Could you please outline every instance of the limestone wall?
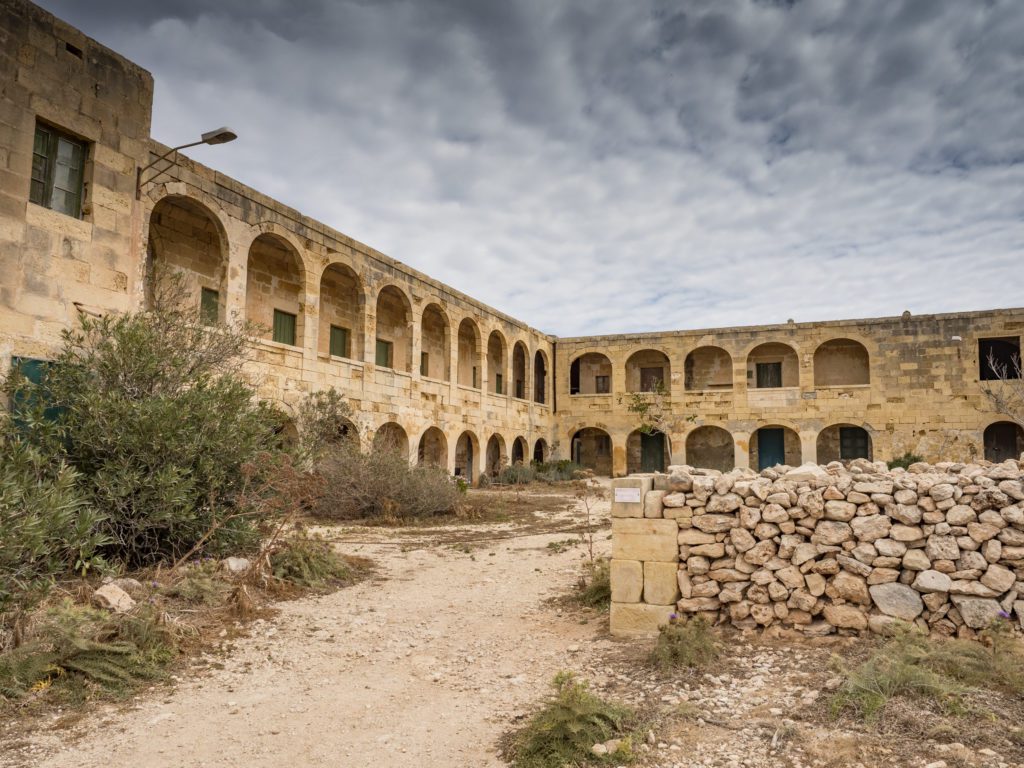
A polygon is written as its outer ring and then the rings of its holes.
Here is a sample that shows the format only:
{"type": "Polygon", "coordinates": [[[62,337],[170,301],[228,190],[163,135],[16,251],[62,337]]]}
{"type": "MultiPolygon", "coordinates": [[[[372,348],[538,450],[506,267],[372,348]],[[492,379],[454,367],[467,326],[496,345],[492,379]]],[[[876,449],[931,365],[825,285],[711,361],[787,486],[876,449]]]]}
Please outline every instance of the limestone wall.
{"type": "Polygon", "coordinates": [[[724,473],[676,465],[668,474],[637,475],[613,481],[611,588],[611,631],[617,635],[651,634],[674,613],[706,616],[715,622],[749,629],[779,624],[810,634],[889,631],[896,621],[914,622],[922,629],[943,635],[971,636],[1005,613],[1024,620],[1024,493],[1021,462],[912,464],[908,470],[887,470],[884,464],[858,460],[849,464],[782,466],[759,473],[743,468],[724,473]]]}

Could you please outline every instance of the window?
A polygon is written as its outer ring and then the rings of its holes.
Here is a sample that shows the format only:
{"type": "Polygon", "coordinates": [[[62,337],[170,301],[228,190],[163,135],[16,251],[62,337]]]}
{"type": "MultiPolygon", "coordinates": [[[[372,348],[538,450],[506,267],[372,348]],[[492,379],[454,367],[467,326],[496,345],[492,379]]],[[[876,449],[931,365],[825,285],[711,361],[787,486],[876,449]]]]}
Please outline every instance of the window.
{"type": "Polygon", "coordinates": [[[330,326],[329,355],[334,356],[347,358],[350,356],[349,351],[349,329],[332,325],[330,326]]]}
{"type": "Polygon", "coordinates": [[[979,366],[980,380],[1021,379],[1021,362],[1020,337],[1004,337],[1002,338],[979,339],[979,366]]]}
{"type": "Polygon", "coordinates": [[[475,365],[472,369],[472,388],[478,388],[478,370],[475,365]]]}
{"type": "Polygon", "coordinates": [[[392,342],[380,339],[376,339],[376,350],[375,361],[376,365],[383,367],[393,367],[392,359],[393,351],[393,346],[392,342]]]}
{"type": "Polygon", "coordinates": [[[846,461],[861,458],[868,459],[870,451],[868,433],[864,429],[857,427],[840,427],[840,459],[846,461]]]}
{"type": "Polygon", "coordinates": [[[772,362],[770,363],[756,363],[756,384],[757,388],[778,388],[782,387],[782,362],[772,362]]]}
{"type": "Polygon", "coordinates": [[[420,369],[420,375],[425,377],[429,375],[429,353],[425,352],[421,352],[420,369]]]}
{"type": "Polygon", "coordinates": [[[605,434],[603,434],[596,437],[596,452],[598,456],[610,456],[611,452],[611,440],[609,436],[605,434]]]}
{"type": "MultiPolygon", "coordinates": [[[[61,407],[47,405],[52,401],[46,389],[43,385],[50,367],[55,364],[50,361],[19,357],[12,357],[11,364],[11,371],[19,371],[30,384],[41,387],[37,390],[32,388],[27,391],[23,390],[14,392],[10,405],[12,411],[23,411],[36,405],[39,397],[43,398],[44,411],[42,415],[45,420],[52,422],[57,420],[63,411],[61,407]]],[[[19,426],[27,426],[17,415],[14,420],[19,426]]]]}
{"type": "Polygon", "coordinates": [[[642,367],[640,370],[640,388],[642,392],[656,392],[664,380],[664,372],[662,367],[642,367]]]}
{"type": "Polygon", "coordinates": [[[503,375],[499,373],[495,375],[495,390],[496,394],[503,394],[503,375]]]}
{"type": "Polygon", "coordinates": [[[521,399],[525,399],[525,382],[521,379],[517,379],[515,382],[515,397],[521,399]]]}
{"type": "Polygon", "coordinates": [[[30,202],[80,219],[84,176],[86,145],[82,142],[41,123],[36,123],[33,151],[30,196],[30,202]]]}
{"type": "Polygon", "coordinates": [[[606,394],[610,393],[610,376],[606,375],[595,376],[595,392],[598,394],[606,394]]]}
{"type": "Polygon", "coordinates": [[[208,325],[217,325],[219,318],[219,291],[204,287],[201,288],[200,307],[200,319],[203,324],[208,325]]]}
{"type": "Polygon", "coordinates": [[[296,336],[296,315],[294,314],[275,309],[273,317],[273,341],[291,346],[295,346],[296,336]]]}

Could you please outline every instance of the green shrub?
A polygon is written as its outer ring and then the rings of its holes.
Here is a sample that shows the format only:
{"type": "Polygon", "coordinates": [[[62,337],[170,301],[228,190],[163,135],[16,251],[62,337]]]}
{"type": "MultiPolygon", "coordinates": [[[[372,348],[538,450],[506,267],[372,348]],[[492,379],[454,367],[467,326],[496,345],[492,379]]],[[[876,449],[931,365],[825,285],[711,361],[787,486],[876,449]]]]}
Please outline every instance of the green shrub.
{"type": "Polygon", "coordinates": [[[348,583],[352,579],[353,571],[346,559],[335,551],[330,544],[319,539],[300,535],[282,541],[270,554],[271,573],[275,578],[305,587],[320,588],[328,585],[348,583]]]}
{"type": "Polygon", "coordinates": [[[592,562],[588,562],[585,567],[586,572],[579,582],[579,589],[577,598],[580,603],[586,606],[608,610],[611,602],[610,564],[608,558],[597,558],[592,562]]]}
{"type": "Polygon", "coordinates": [[[660,627],[657,642],[652,652],[651,659],[655,666],[665,671],[686,668],[702,670],[707,669],[722,656],[720,645],[709,622],[702,615],[685,621],[673,613],[668,623],[660,627]]]}
{"type": "Polygon", "coordinates": [[[96,531],[102,519],[88,503],[78,486],[76,471],[59,462],[51,464],[40,452],[8,435],[0,435],[0,649],[4,648],[8,627],[19,613],[30,608],[49,588],[54,578],[75,569],[84,570],[92,564],[96,550],[103,541],[96,531]]]}
{"type": "Polygon", "coordinates": [[[505,467],[499,474],[499,482],[508,485],[525,485],[534,481],[536,477],[536,472],[531,466],[519,463],[505,467]]]}
{"type": "Polygon", "coordinates": [[[324,481],[324,492],[313,508],[316,515],[333,519],[392,519],[421,517],[454,511],[461,497],[457,484],[443,469],[431,466],[411,466],[405,456],[396,451],[379,448],[363,454],[355,444],[344,444],[331,451],[317,468],[324,481]]]}
{"type": "Polygon", "coordinates": [[[605,701],[590,692],[586,684],[578,681],[570,673],[562,672],[555,677],[553,684],[555,692],[522,729],[510,735],[505,746],[505,756],[516,768],[561,768],[565,766],[576,766],[592,761],[591,747],[614,738],[622,738],[621,747],[610,756],[616,765],[631,760],[630,730],[635,722],[635,713],[627,707],[605,701]]]}
{"type": "Polygon", "coordinates": [[[353,441],[358,444],[359,437],[352,421],[352,408],[335,389],[331,388],[310,393],[299,406],[298,417],[299,447],[304,461],[314,465],[328,453],[339,445],[347,441],[353,441]]]}
{"type": "Polygon", "coordinates": [[[912,464],[922,462],[924,458],[909,451],[887,462],[888,469],[901,468],[906,469],[912,464]]]}
{"type": "Polygon", "coordinates": [[[568,460],[561,460],[546,462],[534,462],[532,465],[537,480],[549,483],[562,482],[572,480],[576,477],[577,473],[583,469],[580,465],[568,460]]]}

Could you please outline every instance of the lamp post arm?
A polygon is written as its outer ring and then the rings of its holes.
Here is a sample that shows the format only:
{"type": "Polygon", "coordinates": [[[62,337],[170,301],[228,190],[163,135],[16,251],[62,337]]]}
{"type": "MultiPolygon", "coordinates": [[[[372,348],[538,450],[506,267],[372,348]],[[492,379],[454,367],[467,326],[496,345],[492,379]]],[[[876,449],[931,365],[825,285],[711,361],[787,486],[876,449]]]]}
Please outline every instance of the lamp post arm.
{"type": "MultiPolygon", "coordinates": [[[[182,149],[191,147],[206,143],[202,140],[177,146],[170,149],[162,155],[151,162],[147,165],[138,169],[137,171],[136,200],[140,199],[141,194],[142,178],[143,173],[158,163],[166,159],[174,153],[182,149]]],[[[153,178],[160,175],[158,172],[153,178]]]]}

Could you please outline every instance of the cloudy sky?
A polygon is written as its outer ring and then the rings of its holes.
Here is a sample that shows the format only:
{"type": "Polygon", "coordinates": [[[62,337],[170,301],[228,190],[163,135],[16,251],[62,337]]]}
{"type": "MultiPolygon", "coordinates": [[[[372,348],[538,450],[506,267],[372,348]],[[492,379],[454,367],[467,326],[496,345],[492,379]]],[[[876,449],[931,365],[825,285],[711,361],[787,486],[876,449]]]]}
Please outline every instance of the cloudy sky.
{"type": "Polygon", "coordinates": [[[172,145],[225,123],[241,134],[235,144],[194,149],[191,156],[542,330],[565,336],[668,329],[978,309],[1024,305],[1024,3],[1017,0],[391,0],[39,0],[42,5],[153,72],[156,83],[153,137],[172,145]]]}

